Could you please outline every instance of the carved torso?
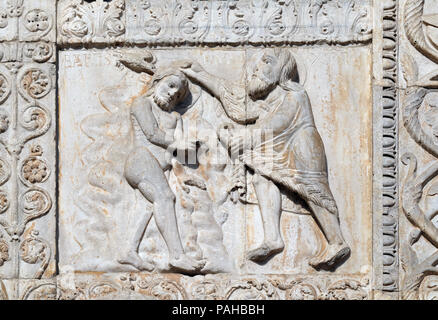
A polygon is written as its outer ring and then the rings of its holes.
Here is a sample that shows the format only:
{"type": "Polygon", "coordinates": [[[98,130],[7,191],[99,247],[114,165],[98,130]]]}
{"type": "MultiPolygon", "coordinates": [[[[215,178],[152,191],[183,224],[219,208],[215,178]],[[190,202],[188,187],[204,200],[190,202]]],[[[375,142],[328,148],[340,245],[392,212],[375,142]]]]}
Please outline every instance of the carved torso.
{"type": "MultiPolygon", "coordinates": [[[[136,115],[131,114],[131,123],[133,128],[134,136],[134,148],[142,147],[146,147],[160,163],[163,167],[165,160],[165,156],[166,150],[161,146],[155,144],[148,140],[139,123],[135,116],[136,115]]],[[[177,118],[176,114],[172,114],[161,109],[154,103],[150,103],[151,107],[151,111],[156,120],[159,129],[165,132],[169,139],[173,139],[175,130],[177,123],[177,118]]]]}

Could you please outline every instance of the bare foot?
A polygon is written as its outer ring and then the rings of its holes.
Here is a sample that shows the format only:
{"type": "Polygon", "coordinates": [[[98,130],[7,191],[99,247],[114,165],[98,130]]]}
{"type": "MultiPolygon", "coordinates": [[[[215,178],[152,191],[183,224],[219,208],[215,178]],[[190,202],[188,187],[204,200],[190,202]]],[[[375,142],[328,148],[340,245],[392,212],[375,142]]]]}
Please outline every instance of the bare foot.
{"type": "Polygon", "coordinates": [[[133,266],[139,270],[142,270],[151,271],[154,269],[154,265],[150,263],[145,261],[139,256],[137,252],[131,251],[129,251],[124,258],[122,258],[118,259],[118,262],[122,264],[128,264],[133,266]]]}
{"type": "Polygon", "coordinates": [[[170,259],[169,264],[174,271],[179,271],[189,273],[193,273],[201,270],[204,266],[206,262],[205,260],[196,260],[184,254],[183,254],[176,258],[170,259]]]}
{"type": "Polygon", "coordinates": [[[247,252],[247,258],[255,262],[262,262],[266,260],[272,256],[280,252],[284,249],[284,243],[280,240],[281,241],[273,242],[267,242],[269,241],[264,242],[258,247],[247,252]]]}
{"type": "Polygon", "coordinates": [[[335,265],[339,261],[345,258],[351,251],[349,247],[345,244],[336,244],[328,245],[327,249],[323,253],[312,258],[309,262],[310,265],[316,269],[323,267],[331,267],[335,265]]]}

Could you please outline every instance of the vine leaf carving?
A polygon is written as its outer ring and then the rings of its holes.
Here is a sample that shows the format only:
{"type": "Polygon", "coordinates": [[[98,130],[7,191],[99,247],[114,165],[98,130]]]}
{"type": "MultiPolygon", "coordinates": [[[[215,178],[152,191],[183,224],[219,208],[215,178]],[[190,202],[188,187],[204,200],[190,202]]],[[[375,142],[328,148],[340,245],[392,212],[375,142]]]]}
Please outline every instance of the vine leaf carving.
{"type": "Polygon", "coordinates": [[[407,93],[404,107],[402,111],[403,122],[407,131],[414,141],[418,143],[421,147],[434,156],[438,158],[438,145],[435,143],[434,138],[427,134],[421,126],[419,118],[419,110],[426,96],[429,92],[428,88],[423,80],[418,80],[418,68],[415,62],[410,56],[404,56],[402,60],[403,64],[403,75],[408,85],[407,93]]]}
{"type": "Polygon", "coordinates": [[[417,173],[417,158],[411,153],[405,153],[401,159],[404,164],[409,166],[408,173],[402,191],[402,203],[403,211],[408,219],[416,228],[410,236],[409,245],[404,244],[404,249],[405,255],[402,259],[402,267],[405,272],[402,282],[403,288],[403,296],[408,299],[415,298],[418,294],[417,290],[425,277],[432,274],[438,274],[438,250],[423,261],[420,264],[412,246],[422,235],[433,245],[438,249],[438,230],[431,220],[431,216],[427,216],[420,207],[419,203],[422,197],[424,187],[434,178],[438,175],[438,162],[434,162],[420,174],[417,173]]]}
{"type": "Polygon", "coordinates": [[[424,20],[424,8],[425,0],[408,0],[406,3],[404,13],[405,25],[405,29],[407,37],[411,44],[421,53],[427,57],[434,62],[438,63],[438,49],[436,49],[425,31],[424,24],[429,24],[430,26],[430,21],[434,20],[430,17],[424,20]]]}
{"type": "Polygon", "coordinates": [[[40,279],[49,265],[51,254],[50,246],[46,241],[38,237],[39,233],[34,230],[29,237],[24,240],[23,241],[20,246],[21,259],[25,262],[29,264],[35,264],[40,262],[40,266],[33,277],[36,279],[40,279]]]}

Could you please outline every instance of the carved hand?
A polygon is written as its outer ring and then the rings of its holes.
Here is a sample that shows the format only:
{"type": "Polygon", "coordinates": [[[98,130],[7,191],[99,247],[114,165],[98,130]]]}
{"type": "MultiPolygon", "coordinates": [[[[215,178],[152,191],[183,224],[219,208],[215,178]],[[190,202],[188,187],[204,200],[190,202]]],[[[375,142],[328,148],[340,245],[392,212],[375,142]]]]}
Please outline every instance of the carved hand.
{"type": "Polygon", "coordinates": [[[186,76],[194,80],[202,83],[202,75],[205,71],[201,65],[197,62],[193,61],[187,61],[182,64],[182,65],[180,69],[186,76]]]}
{"type": "Polygon", "coordinates": [[[221,143],[228,149],[230,141],[230,140],[232,137],[231,129],[232,130],[234,129],[234,125],[231,123],[223,123],[217,130],[217,135],[221,143]]]}
{"type": "Polygon", "coordinates": [[[189,139],[187,140],[183,138],[182,138],[178,140],[176,140],[173,144],[172,142],[171,148],[175,150],[191,152],[195,152],[197,148],[198,144],[198,141],[195,139],[189,139]]]}

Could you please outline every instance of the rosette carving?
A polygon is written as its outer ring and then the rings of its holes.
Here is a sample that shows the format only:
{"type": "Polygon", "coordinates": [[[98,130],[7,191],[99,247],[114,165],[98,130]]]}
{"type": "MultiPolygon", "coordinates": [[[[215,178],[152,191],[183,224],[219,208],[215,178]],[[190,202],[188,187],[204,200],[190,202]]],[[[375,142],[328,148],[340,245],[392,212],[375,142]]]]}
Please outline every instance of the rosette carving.
{"type": "Polygon", "coordinates": [[[25,96],[29,97],[33,99],[40,99],[47,95],[50,91],[52,86],[50,76],[44,71],[40,69],[36,68],[32,68],[27,70],[23,73],[21,77],[20,82],[21,91],[25,93],[25,96]]]}
{"type": "Polygon", "coordinates": [[[36,145],[31,147],[31,154],[28,158],[24,160],[21,166],[21,180],[25,185],[30,186],[36,183],[40,183],[45,182],[48,178],[50,174],[50,170],[45,160],[41,158],[42,153],[43,153],[41,145],[36,145]]]}
{"type": "Polygon", "coordinates": [[[45,11],[40,9],[32,9],[25,14],[23,18],[24,27],[30,32],[34,34],[39,38],[40,38],[46,35],[51,31],[53,24],[53,20],[52,16],[45,11]]]}
{"type": "Polygon", "coordinates": [[[22,177],[25,181],[31,184],[40,183],[46,181],[50,173],[50,171],[47,164],[44,160],[37,157],[28,157],[23,163],[21,171],[22,177]]]}
{"type": "Polygon", "coordinates": [[[24,25],[26,29],[32,32],[45,31],[50,28],[50,20],[51,20],[49,16],[45,11],[38,9],[33,9],[26,13],[25,17],[25,21],[24,25]]]}

